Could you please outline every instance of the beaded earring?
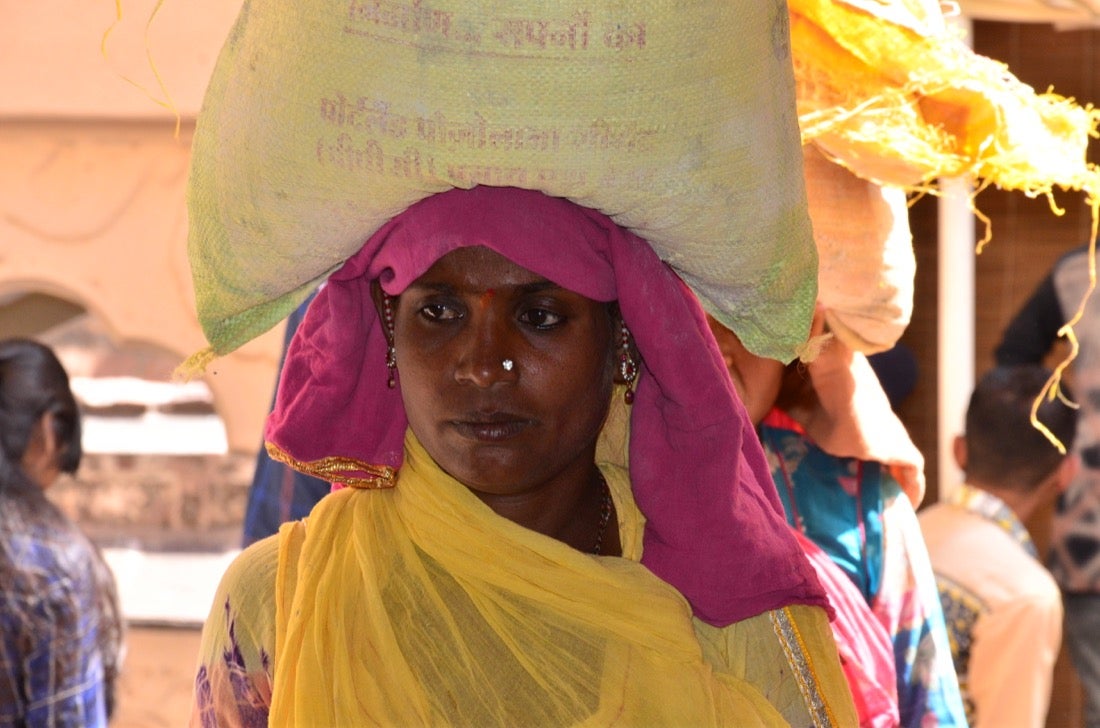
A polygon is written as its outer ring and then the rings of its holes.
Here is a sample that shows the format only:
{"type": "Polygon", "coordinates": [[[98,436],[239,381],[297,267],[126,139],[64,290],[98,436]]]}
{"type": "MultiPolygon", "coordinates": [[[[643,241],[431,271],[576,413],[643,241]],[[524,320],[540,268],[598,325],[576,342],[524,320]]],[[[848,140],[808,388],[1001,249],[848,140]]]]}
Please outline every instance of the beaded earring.
{"type": "Polygon", "coordinates": [[[620,341],[619,372],[620,378],[626,385],[626,390],[624,394],[624,400],[627,405],[631,405],[634,400],[634,394],[633,385],[638,375],[638,366],[633,357],[630,345],[631,335],[624,321],[620,321],[620,341]]]}
{"type": "Polygon", "coordinates": [[[386,354],[386,366],[388,371],[387,386],[391,389],[395,388],[396,384],[395,371],[396,373],[396,354],[394,342],[394,322],[393,299],[387,294],[383,292],[382,297],[383,323],[388,346],[386,354]]]}

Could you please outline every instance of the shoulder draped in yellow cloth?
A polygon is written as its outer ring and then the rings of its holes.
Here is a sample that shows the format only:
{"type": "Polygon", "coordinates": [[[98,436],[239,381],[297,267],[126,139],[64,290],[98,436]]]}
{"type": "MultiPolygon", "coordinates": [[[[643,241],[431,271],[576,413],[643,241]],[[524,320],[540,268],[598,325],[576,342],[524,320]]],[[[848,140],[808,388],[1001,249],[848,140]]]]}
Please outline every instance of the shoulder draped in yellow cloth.
{"type": "Polygon", "coordinates": [[[285,525],[280,535],[276,604],[275,681],[271,725],[730,725],[843,724],[851,706],[825,697],[847,696],[823,612],[804,606],[775,611],[721,630],[695,622],[685,599],[639,564],[642,519],[633,505],[625,470],[604,468],[615,497],[625,559],[592,557],[499,517],[463,486],[439,470],[410,433],[397,487],[386,491],[342,490],[325,499],[306,521],[285,525]],[[753,662],[768,665],[768,677],[753,675],[753,662]]]}

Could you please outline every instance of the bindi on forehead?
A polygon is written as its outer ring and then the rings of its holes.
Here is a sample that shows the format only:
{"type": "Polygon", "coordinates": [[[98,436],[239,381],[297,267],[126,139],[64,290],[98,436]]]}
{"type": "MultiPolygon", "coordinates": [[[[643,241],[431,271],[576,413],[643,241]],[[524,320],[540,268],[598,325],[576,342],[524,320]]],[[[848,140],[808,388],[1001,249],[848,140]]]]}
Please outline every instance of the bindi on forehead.
{"type": "Polygon", "coordinates": [[[479,300],[482,309],[487,308],[491,303],[496,294],[495,288],[489,288],[480,295],[479,300]]]}

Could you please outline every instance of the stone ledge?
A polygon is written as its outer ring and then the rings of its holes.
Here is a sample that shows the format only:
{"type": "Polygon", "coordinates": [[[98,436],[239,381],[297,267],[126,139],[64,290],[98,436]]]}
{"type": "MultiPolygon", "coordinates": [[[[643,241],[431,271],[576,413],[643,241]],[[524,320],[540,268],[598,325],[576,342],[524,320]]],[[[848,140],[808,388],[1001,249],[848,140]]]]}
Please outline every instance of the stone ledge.
{"type": "Polygon", "coordinates": [[[243,520],[255,462],[253,454],[233,454],[212,456],[132,455],[87,454],[75,478],[66,475],[48,491],[50,499],[99,544],[155,551],[218,552],[239,547],[243,520]]]}

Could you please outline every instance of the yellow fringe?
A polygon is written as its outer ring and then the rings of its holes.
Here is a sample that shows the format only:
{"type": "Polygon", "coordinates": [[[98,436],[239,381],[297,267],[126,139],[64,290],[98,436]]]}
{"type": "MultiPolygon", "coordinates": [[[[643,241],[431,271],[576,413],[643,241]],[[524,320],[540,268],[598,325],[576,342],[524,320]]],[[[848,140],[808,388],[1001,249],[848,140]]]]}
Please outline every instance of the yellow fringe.
{"type": "MultiPolygon", "coordinates": [[[[175,121],[173,138],[179,140],[181,124],[181,114],[166,85],[153,58],[149,40],[150,29],[152,24],[162,7],[164,0],[158,0],[145,25],[143,41],[147,60],[163,98],[158,98],[143,85],[123,74],[119,74],[120,78],[136,88],[157,105],[168,110],[174,117],[175,121]]],[[[109,60],[107,50],[108,38],[114,30],[121,22],[123,17],[122,6],[122,0],[116,0],[116,17],[109,27],[105,30],[101,39],[101,55],[105,60],[109,60]]]]}
{"type": "Polygon", "coordinates": [[[173,371],[172,378],[175,381],[189,381],[196,377],[205,374],[206,367],[218,356],[212,347],[207,347],[192,354],[173,371]]]}
{"type": "Polygon", "coordinates": [[[1063,455],[1066,451],[1065,445],[1038,418],[1038,410],[1044,400],[1052,400],[1057,397],[1068,406],[1078,410],[1079,404],[1068,399],[1061,387],[1061,381],[1063,374],[1079,353],[1079,341],[1074,328],[1082,318],[1087,303],[1095,291],[1097,281],[1096,260],[1096,247],[1100,209],[1100,187],[1090,191],[1089,203],[1092,213],[1088,258],[1089,284],[1073,316],[1058,332],[1059,336],[1064,336],[1069,344],[1069,351],[1065,358],[1058,364],[1033,403],[1030,418],[1032,425],[1041,431],[1063,455]]]}
{"type": "MultiPolygon", "coordinates": [[[[1100,110],[1052,92],[1037,93],[1012,75],[1005,64],[971,52],[951,29],[931,36],[914,31],[923,24],[898,24],[914,11],[904,6],[896,16],[884,5],[881,13],[827,0],[791,0],[792,32],[802,142],[819,140],[832,161],[873,182],[904,188],[913,202],[925,194],[938,195],[937,178],[960,177],[975,181],[966,204],[985,227],[974,253],[980,254],[992,238],[991,219],[977,208],[975,197],[990,185],[1034,197],[1045,196],[1052,213],[1060,217],[1065,211],[1055,200],[1054,189],[1084,192],[1092,214],[1089,247],[1089,285],[1071,319],[1058,331],[1069,343],[1069,353],[1057,366],[1032,407],[1031,422],[1064,454],[1066,446],[1037,418],[1040,404],[1057,396],[1071,406],[1060,385],[1063,374],[1080,352],[1075,328],[1096,288],[1096,244],[1100,206],[1100,169],[1084,157],[1088,138],[1099,138],[1100,110]],[[1028,135],[1033,121],[1042,133],[1035,142],[1028,135]],[[968,119],[965,125],[952,124],[955,117],[968,119]]],[[[804,357],[813,357],[821,348],[807,341],[804,357]]]]}

